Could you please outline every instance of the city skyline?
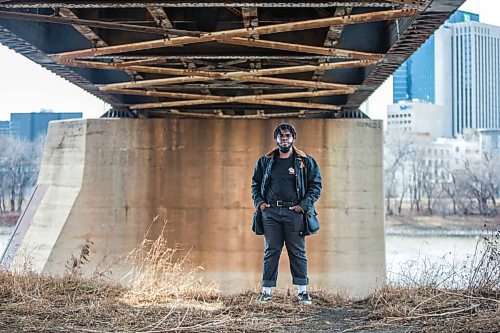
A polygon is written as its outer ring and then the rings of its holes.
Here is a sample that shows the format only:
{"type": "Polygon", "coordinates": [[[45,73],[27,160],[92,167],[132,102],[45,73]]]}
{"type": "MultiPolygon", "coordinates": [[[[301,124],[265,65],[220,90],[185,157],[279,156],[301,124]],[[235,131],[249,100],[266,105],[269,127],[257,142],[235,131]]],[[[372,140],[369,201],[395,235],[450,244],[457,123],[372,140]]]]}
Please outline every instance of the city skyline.
{"type": "MultiPolygon", "coordinates": [[[[42,109],[51,110],[55,112],[81,112],[84,118],[95,118],[100,116],[108,109],[109,105],[80,88],[61,78],[37,64],[20,55],[0,44],[0,71],[2,75],[0,82],[0,120],[8,120],[10,113],[19,112],[23,113],[40,111],[42,109]]],[[[494,0],[469,0],[459,9],[479,14],[483,23],[500,26],[500,19],[497,15],[500,4],[494,0]]],[[[385,106],[392,103],[392,75],[372,96],[367,104],[367,112],[373,119],[384,119],[385,106]]]]}
{"type": "MultiPolygon", "coordinates": [[[[500,27],[481,23],[478,15],[463,11],[458,11],[451,16],[449,20],[426,41],[393,75],[393,102],[397,105],[391,105],[387,107],[398,107],[398,103],[406,109],[407,103],[400,102],[417,101],[422,102],[430,110],[438,106],[443,108],[444,118],[441,125],[445,130],[446,136],[455,136],[463,134],[463,129],[498,129],[500,124],[500,115],[497,110],[500,103],[500,95],[498,91],[500,83],[497,73],[500,69],[499,57],[500,33],[500,27]]],[[[433,121],[427,121],[426,126],[432,127],[433,121]]]]}

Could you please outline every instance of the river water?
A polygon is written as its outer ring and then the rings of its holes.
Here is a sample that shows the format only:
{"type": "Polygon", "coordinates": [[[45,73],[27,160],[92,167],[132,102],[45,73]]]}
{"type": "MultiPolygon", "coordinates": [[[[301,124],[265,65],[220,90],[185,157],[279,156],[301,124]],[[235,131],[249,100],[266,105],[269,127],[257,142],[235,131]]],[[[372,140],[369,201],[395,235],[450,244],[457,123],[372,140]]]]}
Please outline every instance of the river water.
{"type": "Polygon", "coordinates": [[[464,286],[463,274],[467,274],[467,270],[472,261],[477,262],[484,249],[484,243],[480,241],[481,237],[477,236],[464,236],[428,235],[424,236],[398,235],[386,235],[386,259],[387,281],[394,283],[411,284],[423,284],[431,282],[445,286],[464,286]]]}
{"type": "MultiPolygon", "coordinates": [[[[481,243],[478,245],[479,236],[459,236],[429,235],[422,236],[402,235],[386,235],[386,256],[387,278],[388,282],[402,282],[407,281],[412,278],[418,279],[415,274],[425,272],[429,275],[434,274],[440,274],[439,270],[456,268],[465,261],[469,261],[477,251],[482,249],[481,243]]],[[[0,255],[2,254],[12,232],[14,228],[10,227],[0,226],[0,255]]]]}
{"type": "Polygon", "coordinates": [[[0,225],[0,255],[2,255],[6,245],[10,237],[10,236],[14,229],[11,227],[6,227],[2,225],[0,225]]]}

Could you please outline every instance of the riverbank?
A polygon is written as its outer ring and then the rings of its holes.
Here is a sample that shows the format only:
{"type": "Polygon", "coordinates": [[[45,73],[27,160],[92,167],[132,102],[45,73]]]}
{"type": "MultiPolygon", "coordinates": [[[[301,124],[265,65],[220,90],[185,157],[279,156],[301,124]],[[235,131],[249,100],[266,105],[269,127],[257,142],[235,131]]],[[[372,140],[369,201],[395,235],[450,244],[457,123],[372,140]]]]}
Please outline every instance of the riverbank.
{"type": "Polygon", "coordinates": [[[385,218],[385,231],[386,235],[406,235],[421,236],[426,235],[449,236],[479,236],[483,235],[487,232],[496,231],[500,230],[500,216],[493,217],[479,216],[410,216],[412,215],[402,216],[392,215],[385,218]]]}

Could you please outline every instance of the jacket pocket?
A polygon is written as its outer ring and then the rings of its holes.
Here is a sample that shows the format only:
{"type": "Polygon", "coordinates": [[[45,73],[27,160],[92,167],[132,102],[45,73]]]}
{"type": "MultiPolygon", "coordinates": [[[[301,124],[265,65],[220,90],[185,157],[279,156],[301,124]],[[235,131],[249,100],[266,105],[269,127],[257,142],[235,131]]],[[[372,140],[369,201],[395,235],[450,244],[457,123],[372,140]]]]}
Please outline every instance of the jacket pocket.
{"type": "Polygon", "coordinates": [[[316,216],[317,215],[315,212],[312,214],[304,214],[304,229],[302,233],[305,236],[317,233],[317,232],[320,228],[319,222],[316,216]]]}
{"type": "Polygon", "coordinates": [[[253,218],[252,231],[257,235],[263,235],[264,233],[263,221],[262,217],[262,213],[258,208],[254,213],[253,218]]]}

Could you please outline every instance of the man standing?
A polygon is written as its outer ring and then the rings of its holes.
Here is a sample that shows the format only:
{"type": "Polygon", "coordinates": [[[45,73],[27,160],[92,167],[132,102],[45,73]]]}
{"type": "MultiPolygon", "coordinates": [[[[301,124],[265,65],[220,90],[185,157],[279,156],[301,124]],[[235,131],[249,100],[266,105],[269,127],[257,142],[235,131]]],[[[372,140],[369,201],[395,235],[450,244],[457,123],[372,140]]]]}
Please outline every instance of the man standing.
{"type": "Polygon", "coordinates": [[[265,243],[263,262],[262,294],[257,299],[262,302],[272,301],[271,288],[276,286],[278,271],[278,264],[284,243],[288,253],[293,284],[298,286],[298,301],[305,304],[311,304],[312,300],[307,291],[309,281],[307,273],[307,262],[304,236],[308,234],[305,222],[307,217],[315,217],[314,203],[318,200],[322,187],[322,182],[319,168],[315,160],[293,146],[297,136],[295,128],[291,124],[281,123],[274,131],[274,138],[277,144],[276,148],[260,158],[256,163],[252,180],[252,196],[255,207],[261,211],[262,215],[265,243]]]}

